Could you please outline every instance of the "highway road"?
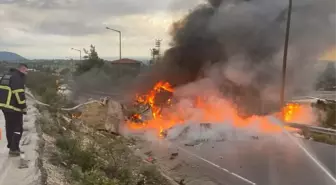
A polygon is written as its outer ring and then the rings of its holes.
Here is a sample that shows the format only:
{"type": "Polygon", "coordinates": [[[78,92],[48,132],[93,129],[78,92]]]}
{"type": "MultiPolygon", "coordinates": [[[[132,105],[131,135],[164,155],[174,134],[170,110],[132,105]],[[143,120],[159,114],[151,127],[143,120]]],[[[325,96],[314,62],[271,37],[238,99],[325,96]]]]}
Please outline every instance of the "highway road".
{"type": "MultiPolygon", "coordinates": [[[[328,184],[326,176],[321,171],[300,149],[291,142],[277,141],[264,141],[252,140],[254,141],[221,142],[203,145],[196,149],[195,147],[183,148],[221,167],[231,171],[252,182],[259,185],[292,185],[296,184],[309,185],[317,185],[328,184]]],[[[326,165],[335,177],[335,147],[326,146],[315,143],[310,143],[309,147],[311,147],[320,160],[326,165]]]]}
{"type": "MultiPolygon", "coordinates": [[[[336,184],[308,157],[306,153],[295,144],[292,139],[285,135],[276,135],[278,136],[262,137],[256,139],[214,142],[206,142],[202,144],[194,146],[186,146],[182,143],[175,142],[169,145],[160,143],[152,144],[150,149],[158,159],[158,163],[162,166],[166,166],[166,171],[169,170],[173,177],[175,175],[185,178],[189,183],[185,183],[188,185],[218,184],[219,185],[247,185],[251,184],[262,185],[331,185],[336,184]],[[176,152],[179,154],[174,164],[170,164],[173,160],[169,160],[170,154],[176,152]],[[179,169],[172,170],[170,170],[178,167],[179,165],[179,169]]],[[[310,152],[314,156],[323,164],[334,178],[336,177],[336,147],[334,146],[296,138],[294,139],[301,142],[310,152]]]]}

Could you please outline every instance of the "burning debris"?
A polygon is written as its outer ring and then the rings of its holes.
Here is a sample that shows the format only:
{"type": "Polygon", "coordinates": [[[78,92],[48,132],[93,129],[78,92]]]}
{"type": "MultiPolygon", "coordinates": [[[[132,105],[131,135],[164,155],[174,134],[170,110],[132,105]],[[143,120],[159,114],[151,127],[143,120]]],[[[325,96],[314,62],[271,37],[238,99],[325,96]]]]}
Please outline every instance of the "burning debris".
{"type": "Polygon", "coordinates": [[[159,81],[148,94],[141,96],[137,95],[136,100],[138,103],[143,104],[147,104],[150,108],[152,112],[153,116],[154,119],[162,117],[161,116],[161,112],[163,104],[164,105],[170,104],[171,100],[172,99],[162,100],[158,100],[159,96],[156,95],[160,95],[158,94],[166,92],[172,93],[173,92],[173,88],[171,86],[168,82],[165,82],[159,81]]]}
{"type": "Polygon", "coordinates": [[[83,113],[79,111],[75,111],[71,113],[69,114],[71,114],[71,118],[74,119],[80,119],[80,118],[82,114],[83,113]]]}
{"type": "MultiPolygon", "coordinates": [[[[127,127],[131,130],[154,130],[160,138],[165,138],[171,140],[189,140],[202,142],[211,140],[214,141],[224,141],[234,139],[259,139],[258,133],[279,133],[283,131],[283,127],[273,122],[268,117],[258,116],[254,116],[247,118],[241,117],[237,112],[235,106],[217,93],[211,94],[202,94],[191,91],[192,95],[184,92],[183,96],[179,96],[174,93],[179,94],[181,89],[173,89],[167,82],[160,82],[153,87],[148,93],[141,96],[137,94],[135,101],[138,106],[142,105],[149,107],[148,111],[153,115],[147,119],[142,119],[142,115],[138,113],[133,113],[129,118],[127,122],[127,127]],[[157,98],[160,94],[165,92],[170,94],[164,100],[157,98]],[[236,135],[239,130],[239,136],[236,135]]],[[[286,121],[291,121],[295,119],[301,119],[306,117],[307,113],[301,105],[292,103],[287,105],[284,109],[286,116],[286,121]]],[[[294,129],[286,127],[284,128],[290,131],[294,129]]]]}

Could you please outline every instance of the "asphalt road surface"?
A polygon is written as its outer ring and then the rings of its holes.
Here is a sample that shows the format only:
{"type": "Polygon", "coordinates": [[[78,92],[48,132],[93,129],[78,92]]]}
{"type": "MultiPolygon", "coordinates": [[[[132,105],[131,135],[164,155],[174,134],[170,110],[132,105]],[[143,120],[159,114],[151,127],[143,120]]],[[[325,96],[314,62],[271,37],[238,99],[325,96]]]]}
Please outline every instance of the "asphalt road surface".
{"type": "MultiPolygon", "coordinates": [[[[186,173],[185,177],[189,175],[191,179],[201,178],[201,180],[185,184],[200,185],[204,185],[209,181],[211,185],[217,184],[220,185],[317,185],[331,185],[336,184],[310,157],[291,139],[287,136],[278,136],[276,137],[245,140],[214,142],[207,142],[199,145],[191,146],[186,146],[180,143],[173,143],[174,146],[167,150],[166,145],[153,145],[152,149],[157,157],[161,160],[167,159],[166,165],[172,163],[172,160],[167,160],[171,153],[178,152],[178,156],[175,160],[175,166],[168,167],[171,169],[177,166],[184,166],[175,173],[179,174],[186,173]]],[[[298,141],[324,166],[334,179],[336,176],[336,148],[335,146],[294,138],[298,141]]]]}
{"type": "MultiPolygon", "coordinates": [[[[267,141],[260,139],[261,140],[241,141],[217,142],[205,144],[198,147],[189,147],[183,146],[181,148],[190,154],[196,154],[192,157],[198,158],[200,162],[213,166],[224,173],[226,169],[240,176],[236,178],[242,180],[241,184],[275,185],[313,185],[334,184],[310,158],[297,146],[289,140],[283,140],[283,139],[267,141]],[[216,167],[217,164],[220,168],[216,167]]],[[[335,168],[336,164],[336,149],[334,146],[326,145],[314,142],[308,142],[306,141],[302,143],[325,165],[334,177],[336,176],[336,172],[335,168]]],[[[215,182],[221,184],[221,178],[225,176],[213,176],[215,182]]]]}

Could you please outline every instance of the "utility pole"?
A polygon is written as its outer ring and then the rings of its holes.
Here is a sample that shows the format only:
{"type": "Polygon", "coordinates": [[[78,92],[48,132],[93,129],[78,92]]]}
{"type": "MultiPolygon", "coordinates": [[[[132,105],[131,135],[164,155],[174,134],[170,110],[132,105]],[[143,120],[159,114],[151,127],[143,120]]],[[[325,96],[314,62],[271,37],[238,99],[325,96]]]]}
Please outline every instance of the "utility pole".
{"type": "Polygon", "coordinates": [[[152,57],[151,64],[155,64],[156,62],[160,60],[161,54],[161,41],[163,40],[159,39],[156,39],[155,42],[155,47],[151,49],[151,53],[152,57]]]}
{"type": "Polygon", "coordinates": [[[162,39],[156,39],[155,44],[157,51],[157,61],[160,59],[161,55],[161,45],[162,39]]]}
{"type": "Polygon", "coordinates": [[[121,41],[121,35],[122,35],[121,31],[107,27],[106,28],[106,29],[116,32],[119,34],[119,59],[121,60],[122,55],[121,54],[121,44],[122,46],[121,41]]]}
{"type": "Polygon", "coordinates": [[[290,31],[291,18],[292,6],[292,0],[289,0],[288,11],[287,19],[286,32],[284,48],[283,59],[282,76],[282,81],[280,97],[280,103],[282,116],[283,122],[284,120],[284,109],[283,111],[285,104],[285,94],[286,76],[287,59],[288,51],[288,47],[290,31]]]}

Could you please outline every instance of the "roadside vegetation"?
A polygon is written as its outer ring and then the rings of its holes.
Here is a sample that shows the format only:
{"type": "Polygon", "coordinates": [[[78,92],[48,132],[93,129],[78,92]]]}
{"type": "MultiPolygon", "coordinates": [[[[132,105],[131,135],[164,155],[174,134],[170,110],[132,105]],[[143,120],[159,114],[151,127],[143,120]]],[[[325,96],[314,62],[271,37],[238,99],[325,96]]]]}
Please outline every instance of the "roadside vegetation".
{"type": "MultiPolygon", "coordinates": [[[[135,156],[131,148],[134,144],[134,140],[104,132],[99,131],[92,127],[90,127],[100,120],[94,120],[89,124],[84,124],[80,117],[71,117],[74,112],[69,112],[61,111],[59,108],[64,106],[67,107],[73,104],[70,100],[57,93],[58,87],[57,81],[59,77],[48,72],[39,71],[29,73],[27,80],[27,86],[37,99],[52,106],[48,107],[44,106],[36,106],[41,113],[37,119],[36,124],[42,138],[40,146],[40,166],[45,172],[42,178],[44,184],[95,185],[164,185],[169,183],[161,174],[154,165],[146,163],[139,157],[135,156]]],[[[79,66],[78,71],[87,70],[85,62],[93,62],[89,57],[83,64],[85,66],[79,66]]]]}
{"type": "MultiPolygon", "coordinates": [[[[312,104],[312,107],[316,108],[318,117],[318,121],[320,124],[320,126],[325,128],[336,129],[336,101],[320,101],[320,100],[316,102],[318,103],[312,104]]],[[[314,141],[316,141],[334,145],[336,145],[336,136],[314,133],[308,133],[314,141]]]]}

